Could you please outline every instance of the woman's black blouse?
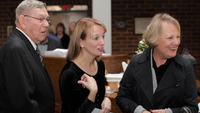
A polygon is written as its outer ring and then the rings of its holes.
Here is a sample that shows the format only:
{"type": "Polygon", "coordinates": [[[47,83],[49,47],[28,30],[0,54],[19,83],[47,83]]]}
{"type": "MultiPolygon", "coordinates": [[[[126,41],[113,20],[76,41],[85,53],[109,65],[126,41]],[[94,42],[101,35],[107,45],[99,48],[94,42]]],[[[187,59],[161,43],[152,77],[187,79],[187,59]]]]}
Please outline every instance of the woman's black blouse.
{"type": "Polygon", "coordinates": [[[96,81],[98,87],[98,91],[96,95],[96,99],[94,103],[87,98],[89,94],[89,90],[87,88],[83,88],[82,85],[77,83],[81,78],[82,75],[86,73],[78,67],[74,62],[70,62],[65,65],[61,73],[59,81],[61,97],[62,99],[62,106],[61,113],[91,113],[95,107],[97,108],[101,108],[101,104],[104,98],[105,92],[105,69],[104,62],[100,60],[100,61],[97,62],[98,66],[98,70],[96,74],[97,75],[92,75],[92,76],[96,81]]]}

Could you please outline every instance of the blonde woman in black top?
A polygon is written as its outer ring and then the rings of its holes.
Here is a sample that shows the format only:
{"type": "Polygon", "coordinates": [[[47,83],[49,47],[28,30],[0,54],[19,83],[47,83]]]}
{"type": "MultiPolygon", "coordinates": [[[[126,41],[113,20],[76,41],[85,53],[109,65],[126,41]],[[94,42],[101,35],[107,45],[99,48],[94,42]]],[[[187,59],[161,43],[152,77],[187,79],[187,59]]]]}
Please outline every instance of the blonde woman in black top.
{"type": "Polygon", "coordinates": [[[64,67],[61,73],[60,78],[60,88],[62,100],[63,103],[61,113],[90,113],[95,109],[93,108],[98,108],[102,109],[102,113],[108,113],[111,109],[111,103],[110,98],[104,97],[105,93],[105,85],[104,81],[105,75],[105,67],[103,61],[98,58],[103,54],[105,41],[104,42],[104,37],[106,30],[106,26],[98,20],[90,18],[83,18],[78,21],[74,29],[70,42],[66,59],[68,63],[64,67]]]}

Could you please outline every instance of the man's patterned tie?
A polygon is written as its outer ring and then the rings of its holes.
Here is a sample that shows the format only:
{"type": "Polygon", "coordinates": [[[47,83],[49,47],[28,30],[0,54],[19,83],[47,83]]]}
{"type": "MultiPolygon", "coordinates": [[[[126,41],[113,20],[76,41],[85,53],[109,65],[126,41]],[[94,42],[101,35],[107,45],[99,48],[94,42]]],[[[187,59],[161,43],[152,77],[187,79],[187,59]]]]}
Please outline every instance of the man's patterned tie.
{"type": "Polygon", "coordinates": [[[42,66],[44,66],[43,62],[43,58],[42,55],[41,55],[39,50],[37,46],[36,48],[36,52],[38,56],[39,57],[42,64],[42,66]]]}

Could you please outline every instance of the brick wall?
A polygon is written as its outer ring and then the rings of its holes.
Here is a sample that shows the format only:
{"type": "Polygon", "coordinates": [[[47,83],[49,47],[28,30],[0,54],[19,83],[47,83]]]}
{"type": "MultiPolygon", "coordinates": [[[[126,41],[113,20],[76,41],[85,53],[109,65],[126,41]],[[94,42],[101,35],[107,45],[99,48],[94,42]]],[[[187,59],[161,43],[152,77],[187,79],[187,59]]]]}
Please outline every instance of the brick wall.
{"type": "MultiPolygon", "coordinates": [[[[134,26],[135,26],[134,21],[135,17],[151,17],[155,14],[160,12],[164,12],[168,13],[176,18],[180,22],[182,31],[181,36],[182,34],[182,42],[179,48],[180,55],[185,47],[189,49],[190,54],[196,58],[198,63],[199,63],[196,67],[196,73],[199,77],[200,75],[200,37],[199,39],[200,33],[200,0],[112,0],[112,54],[118,54],[125,53],[129,55],[129,59],[134,54],[137,49],[137,45],[141,37],[141,34],[134,34],[135,29],[134,26]],[[120,21],[125,22],[125,28],[121,29],[117,28],[116,23],[120,21]]],[[[0,2],[0,30],[0,48],[5,41],[7,37],[7,25],[14,25],[14,21],[15,19],[14,14],[14,10],[21,0],[5,0],[0,2]]],[[[81,5],[89,5],[89,14],[91,17],[92,11],[92,0],[42,0],[49,5],[64,5],[62,4],[69,5],[74,5],[72,4],[81,5]]]]}

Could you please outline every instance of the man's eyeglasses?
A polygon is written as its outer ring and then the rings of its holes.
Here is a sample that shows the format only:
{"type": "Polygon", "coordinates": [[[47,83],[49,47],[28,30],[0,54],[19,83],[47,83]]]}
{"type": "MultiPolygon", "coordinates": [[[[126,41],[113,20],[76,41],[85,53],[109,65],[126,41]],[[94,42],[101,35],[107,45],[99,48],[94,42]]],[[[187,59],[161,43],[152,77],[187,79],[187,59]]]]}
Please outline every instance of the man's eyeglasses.
{"type": "Polygon", "coordinates": [[[41,18],[33,17],[28,15],[24,15],[24,17],[28,17],[39,20],[42,24],[45,20],[49,23],[50,23],[50,18],[41,18]]]}

